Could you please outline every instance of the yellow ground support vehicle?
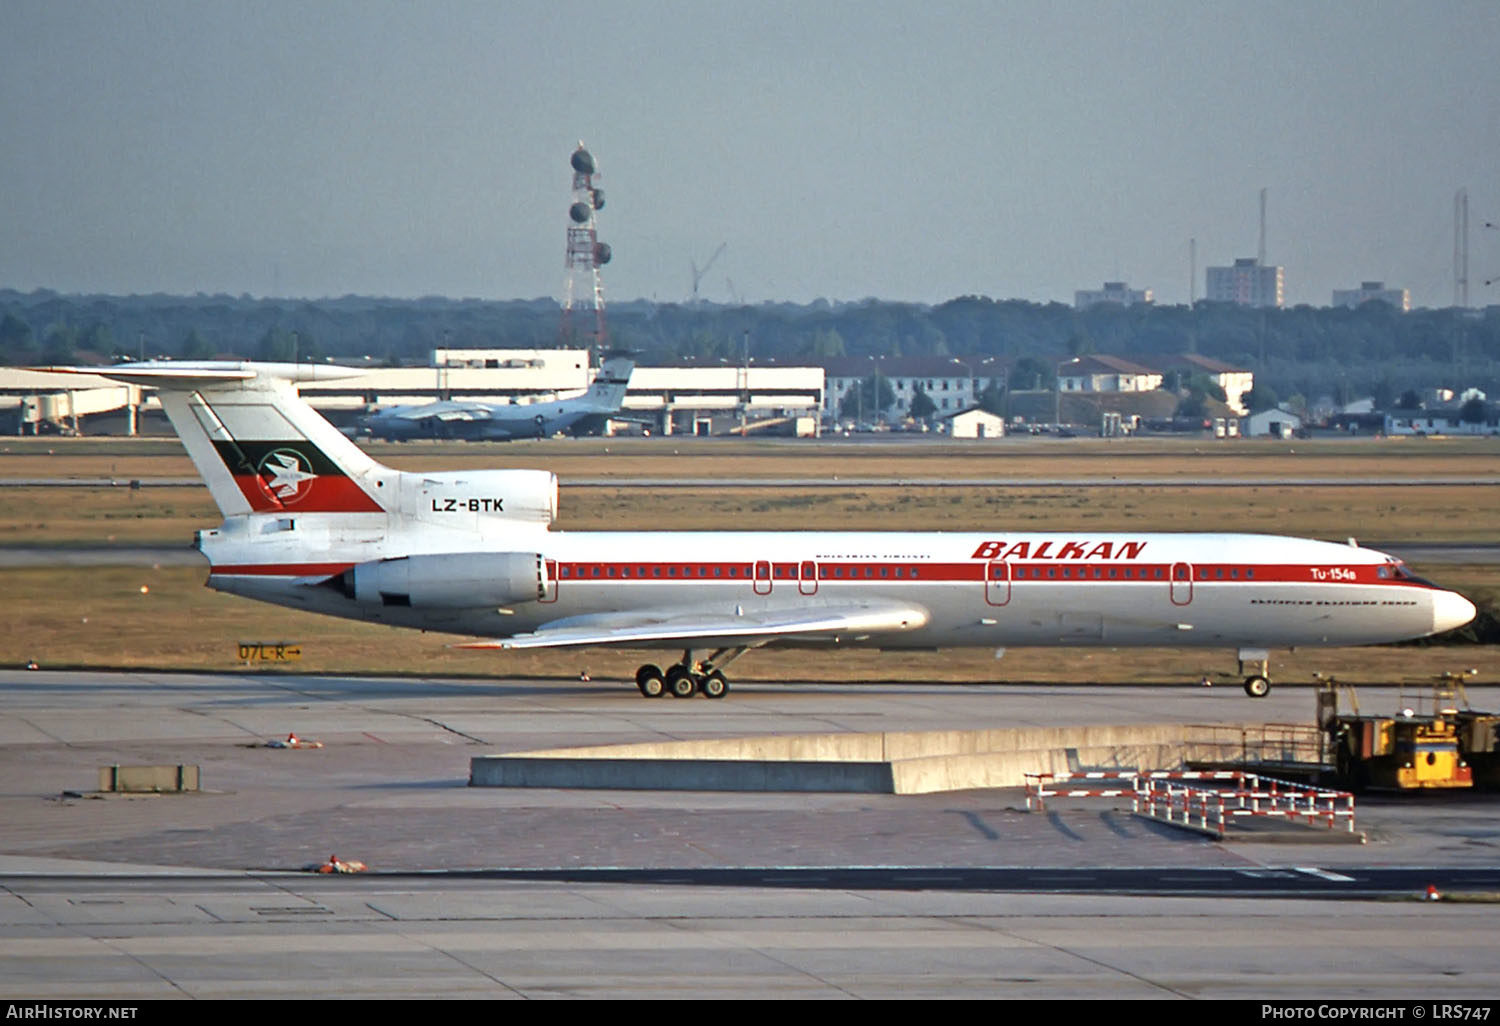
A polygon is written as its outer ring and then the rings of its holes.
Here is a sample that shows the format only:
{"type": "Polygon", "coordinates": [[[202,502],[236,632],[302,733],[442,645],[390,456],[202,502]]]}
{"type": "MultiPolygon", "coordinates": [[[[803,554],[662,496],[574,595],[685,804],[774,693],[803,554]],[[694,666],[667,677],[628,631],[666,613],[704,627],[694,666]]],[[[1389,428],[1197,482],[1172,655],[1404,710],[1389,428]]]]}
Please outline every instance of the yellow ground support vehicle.
{"type": "Polygon", "coordinates": [[[1352,715],[1338,712],[1338,687],[1331,679],[1324,682],[1319,694],[1319,719],[1339,782],[1354,792],[1372,787],[1399,790],[1459,788],[1500,785],[1500,760],[1497,756],[1497,727],[1500,717],[1468,710],[1462,680],[1467,674],[1442,674],[1431,688],[1431,710],[1423,711],[1424,702],[1409,702],[1403,692],[1401,712],[1393,716],[1361,716],[1352,688],[1346,689],[1353,709],[1352,715]],[[1457,707],[1461,697],[1465,709],[1457,707]]]}

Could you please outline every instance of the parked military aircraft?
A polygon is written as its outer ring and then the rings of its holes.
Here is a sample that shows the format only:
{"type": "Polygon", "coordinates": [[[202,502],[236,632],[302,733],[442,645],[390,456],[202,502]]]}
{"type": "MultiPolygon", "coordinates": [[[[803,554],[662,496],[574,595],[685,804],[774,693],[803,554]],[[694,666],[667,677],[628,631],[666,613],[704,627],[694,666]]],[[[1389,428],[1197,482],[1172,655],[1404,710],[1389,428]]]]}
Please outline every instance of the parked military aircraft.
{"type": "Polygon", "coordinates": [[[405,440],[419,438],[445,438],[471,440],[502,440],[553,436],[592,416],[606,416],[620,411],[634,365],[632,357],[616,354],[605,358],[589,390],[575,396],[546,402],[509,404],[446,400],[424,404],[395,406],[361,419],[359,433],[390,440],[405,440]]]}

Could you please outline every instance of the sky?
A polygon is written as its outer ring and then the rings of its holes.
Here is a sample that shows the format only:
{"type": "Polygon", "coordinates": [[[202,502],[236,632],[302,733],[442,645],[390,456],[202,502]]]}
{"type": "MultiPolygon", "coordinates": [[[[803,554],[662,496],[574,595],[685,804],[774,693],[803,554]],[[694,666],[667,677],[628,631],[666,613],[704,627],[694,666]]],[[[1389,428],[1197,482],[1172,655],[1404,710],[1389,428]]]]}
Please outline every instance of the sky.
{"type": "Polygon", "coordinates": [[[596,158],[607,200],[598,225],[615,258],[603,271],[606,299],[686,300],[694,272],[724,246],[698,288],[712,302],[900,300],[935,304],[962,294],[1071,303],[1074,291],[1121,279],[1169,304],[1189,301],[1190,240],[1196,240],[1196,295],[1203,296],[1205,267],[1257,255],[1260,189],[1267,189],[1267,262],[1285,265],[1288,304],[1328,305],[1332,290],[1375,279],[1410,289],[1414,307],[1454,303],[1454,195],[1468,190],[1471,306],[1500,302],[1500,232],[1500,142],[1500,3],[1459,1],[981,0],[641,0],[356,2],[3,0],[0,20],[0,288],[70,292],[508,298],[562,297],[571,151],[582,139],[596,158]]]}

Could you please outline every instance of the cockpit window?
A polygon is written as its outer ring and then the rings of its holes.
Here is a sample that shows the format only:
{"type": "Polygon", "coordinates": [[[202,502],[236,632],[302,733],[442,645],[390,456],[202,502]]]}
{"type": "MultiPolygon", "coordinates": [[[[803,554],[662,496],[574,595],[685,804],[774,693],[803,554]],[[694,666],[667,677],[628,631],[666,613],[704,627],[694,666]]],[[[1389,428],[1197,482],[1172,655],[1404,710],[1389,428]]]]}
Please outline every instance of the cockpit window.
{"type": "Polygon", "coordinates": [[[1390,575],[1395,579],[1433,588],[1439,587],[1434,583],[1411,572],[1403,563],[1395,562],[1389,564],[1390,575]]]}

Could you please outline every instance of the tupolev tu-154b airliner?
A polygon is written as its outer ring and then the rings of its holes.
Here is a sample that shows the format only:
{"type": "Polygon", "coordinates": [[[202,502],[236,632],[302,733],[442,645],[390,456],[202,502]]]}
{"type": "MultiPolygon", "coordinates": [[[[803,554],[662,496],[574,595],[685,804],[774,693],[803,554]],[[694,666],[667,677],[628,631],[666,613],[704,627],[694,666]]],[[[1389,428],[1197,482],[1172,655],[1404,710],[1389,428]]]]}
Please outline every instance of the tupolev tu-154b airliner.
{"type": "Polygon", "coordinates": [[[1410,573],[1397,558],[1356,545],[1264,535],[1211,533],[794,531],[556,531],[558,479],[546,470],[510,469],[430,473],[393,470],[368,456],[298,396],[294,383],[348,374],[329,366],[178,362],[126,364],[86,371],[153,388],[224,517],[222,525],[197,532],[196,545],[210,562],[210,588],[322,614],[476,637],[467,647],[509,649],[600,646],[669,649],[678,661],[640,666],[635,683],[644,696],[723,697],[730,662],[762,646],[868,646],[877,648],[1151,646],[1222,648],[1236,652],[1249,695],[1268,693],[1270,650],[1298,646],[1347,646],[1418,638],[1464,625],[1476,614],[1469,600],[1410,573]]]}

